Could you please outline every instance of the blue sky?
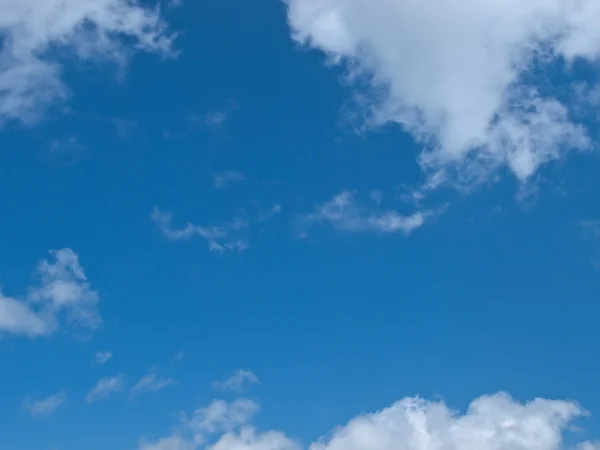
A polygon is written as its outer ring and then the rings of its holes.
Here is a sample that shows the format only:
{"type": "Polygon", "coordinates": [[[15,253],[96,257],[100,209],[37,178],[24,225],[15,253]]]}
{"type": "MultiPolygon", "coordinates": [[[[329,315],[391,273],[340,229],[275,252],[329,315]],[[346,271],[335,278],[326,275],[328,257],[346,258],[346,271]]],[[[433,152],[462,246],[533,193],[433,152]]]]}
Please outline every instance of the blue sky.
{"type": "Polygon", "coordinates": [[[600,205],[597,200],[600,34],[595,26],[600,8],[593,0],[478,1],[300,0],[186,0],[160,4],[119,0],[0,0],[0,252],[0,448],[14,450],[297,450],[539,450],[600,448],[598,338],[600,239],[600,205]]]}

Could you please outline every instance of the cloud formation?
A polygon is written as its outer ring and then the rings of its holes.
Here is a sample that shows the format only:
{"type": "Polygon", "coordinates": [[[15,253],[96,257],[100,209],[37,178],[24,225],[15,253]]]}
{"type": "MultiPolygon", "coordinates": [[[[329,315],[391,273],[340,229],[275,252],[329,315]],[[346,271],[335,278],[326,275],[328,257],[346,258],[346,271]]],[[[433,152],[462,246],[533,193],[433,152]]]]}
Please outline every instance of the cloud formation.
{"type": "Polygon", "coordinates": [[[136,384],[132,386],[131,391],[130,390],[132,396],[136,396],[143,393],[150,392],[157,392],[167,387],[171,386],[175,384],[174,380],[170,378],[165,378],[158,376],[155,372],[151,372],[141,378],[136,384]]]}
{"type": "Polygon", "coordinates": [[[47,107],[68,97],[70,91],[61,78],[62,67],[59,55],[64,55],[64,50],[82,60],[109,60],[124,66],[134,51],[146,51],[168,55],[171,50],[172,37],[167,33],[165,24],[156,9],[144,6],[136,0],[0,0],[0,126],[10,120],[18,120],[29,124],[38,120],[47,107]]]}
{"type": "Polygon", "coordinates": [[[97,365],[102,365],[109,361],[113,356],[111,351],[98,351],[95,356],[94,363],[97,365]]]}
{"type": "Polygon", "coordinates": [[[28,293],[19,299],[4,296],[0,292],[0,333],[18,334],[33,337],[51,334],[58,329],[63,318],[66,323],[85,328],[94,329],[98,328],[102,322],[97,306],[99,299],[98,293],[91,289],[77,254],[67,247],[57,251],[51,251],[52,261],[45,260],[39,263],[36,272],[38,283],[28,289],[28,293]]]}
{"type": "Polygon", "coordinates": [[[205,407],[199,408],[189,417],[183,414],[181,432],[160,439],[153,443],[142,440],[139,446],[139,450],[195,450],[207,442],[211,435],[225,434],[232,433],[249,423],[252,418],[259,410],[259,405],[249,399],[239,398],[231,402],[220,400],[215,400],[205,407]]]}
{"type": "MultiPolygon", "coordinates": [[[[565,433],[573,420],[586,413],[578,404],[566,401],[538,399],[522,404],[504,393],[478,397],[469,406],[465,413],[454,412],[442,401],[435,402],[417,398],[405,398],[380,411],[370,414],[363,414],[336,428],[325,438],[321,438],[305,447],[311,450],[431,450],[435,449],[454,450],[555,450],[563,447],[565,433]]],[[[231,420],[230,409],[231,404],[221,403],[215,409],[214,404],[196,412],[197,418],[186,423],[186,431],[163,439],[154,444],[140,444],[140,450],[195,450],[203,444],[206,432],[221,433],[217,440],[206,448],[210,450],[300,450],[303,446],[279,431],[260,432],[250,425],[252,414],[257,410],[250,408],[237,415],[237,420],[231,420]],[[227,426],[205,426],[207,417],[211,417],[209,424],[219,423],[227,426]]],[[[580,450],[597,450],[597,445],[592,442],[582,442],[576,448],[580,450]]]]}
{"type": "Polygon", "coordinates": [[[394,210],[381,211],[378,207],[368,208],[358,203],[353,192],[343,191],[332,199],[316,208],[315,212],[300,217],[300,223],[305,225],[328,224],[337,229],[348,232],[374,232],[386,234],[401,233],[408,235],[424,224],[427,218],[433,216],[433,212],[423,212],[419,211],[405,217],[394,210]]]}
{"type": "Polygon", "coordinates": [[[203,118],[199,118],[196,116],[192,117],[195,122],[199,121],[203,123],[214,131],[217,131],[223,128],[230,118],[233,113],[241,107],[235,101],[229,100],[225,106],[220,110],[205,114],[203,118]]]}
{"type": "Polygon", "coordinates": [[[591,143],[584,123],[575,123],[571,113],[577,106],[572,95],[566,104],[553,88],[549,93],[545,86],[552,81],[549,75],[540,84],[538,75],[551,66],[564,67],[565,75],[575,77],[572,65],[575,61],[593,63],[600,59],[600,30],[596,25],[600,15],[600,3],[594,0],[567,1],[561,0],[500,1],[492,0],[419,1],[359,0],[287,0],[289,24],[295,41],[324,52],[333,63],[340,63],[348,67],[350,78],[369,92],[360,92],[358,101],[369,125],[399,124],[424,147],[418,160],[429,177],[436,177],[436,183],[469,184],[491,180],[491,174],[507,166],[520,181],[528,180],[544,163],[563,158],[571,149],[588,149],[591,143]]]}
{"type": "Polygon", "coordinates": [[[246,388],[248,384],[255,384],[259,383],[257,376],[252,372],[248,370],[237,370],[233,375],[228,378],[224,380],[215,381],[213,384],[213,388],[221,390],[226,390],[235,392],[239,393],[243,392],[246,388]]]}
{"type": "Polygon", "coordinates": [[[189,223],[184,227],[177,229],[172,226],[172,215],[169,213],[163,213],[158,208],[154,208],[151,218],[156,224],[164,235],[171,240],[189,240],[195,237],[200,237],[208,241],[209,251],[214,252],[221,253],[234,250],[243,251],[248,248],[248,243],[242,233],[247,229],[248,224],[245,220],[239,219],[224,223],[218,226],[202,226],[189,223]]]}
{"type": "Polygon", "coordinates": [[[41,417],[45,417],[51,414],[63,404],[66,400],[66,392],[60,392],[43,399],[35,401],[27,400],[24,405],[24,407],[34,418],[41,417]]]}
{"type": "Polygon", "coordinates": [[[125,374],[120,374],[110,378],[106,378],[99,380],[95,386],[85,395],[85,400],[88,404],[108,398],[111,394],[119,392],[123,390],[125,383],[125,374]]]}

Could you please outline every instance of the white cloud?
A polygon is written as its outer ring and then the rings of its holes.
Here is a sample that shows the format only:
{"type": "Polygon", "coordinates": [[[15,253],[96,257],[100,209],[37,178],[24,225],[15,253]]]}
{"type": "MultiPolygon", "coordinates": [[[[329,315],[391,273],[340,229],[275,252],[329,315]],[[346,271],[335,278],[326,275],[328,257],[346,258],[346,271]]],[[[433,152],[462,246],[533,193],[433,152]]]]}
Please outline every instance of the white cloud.
{"type": "Polygon", "coordinates": [[[37,121],[47,107],[68,97],[70,91],[61,78],[62,69],[57,50],[67,50],[81,60],[90,59],[112,60],[123,66],[135,50],[160,53],[166,56],[170,52],[172,37],[166,33],[166,26],[156,9],[144,6],[135,0],[0,0],[0,37],[2,45],[0,52],[0,125],[14,119],[29,123],[37,121]]]}
{"type": "Polygon", "coordinates": [[[66,401],[66,392],[59,392],[44,399],[35,401],[27,400],[24,405],[24,408],[30,413],[32,417],[43,417],[48,416],[54,412],[58,408],[66,401]]]}
{"type": "Polygon", "coordinates": [[[246,370],[237,370],[233,375],[228,378],[224,380],[215,381],[213,384],[214,389],[227,390],[240,393],[245,390],[247,384],[256,384],[260,382],[253,372],[246,370]]]}
{"type": "Polygon", "coordinates": [[[328,202],[316,208],[314,213],[299,217],[301,222],[308,225],[326,223],[340,230],[350,232],[375,232],[387,234],[401,232],[407,235],[423,225],[428,217],[432,216],[433,212],[419,211],[407,216],[404,216],[393,210],[382,211],[377,208],[367,208],[357,203],[353,192],[343,191],[328,202]]]}
{"type": "Polygon", "coordinates": [[[94,329],[100,326],[102,321],[97,308],[99,297],[96,291],[91,289],[77,255],[71,249],[65,248],[60,250],[50,252],[54,260],[50,261],[45,260],[38,264],[36,275],[38,279],[38,284],[29,288],[27,294],[21,299],[6,297],[0,293],[0,333],[23,334],[32,337],[50,334],[57,330],[64,315],[68,323],[90,329],[94,329]]]}
{"type": "Polygon", "coordinates": [[[574,450],[596,450],[600,449],[600,441],[587,441],[577,445],[574,450]]]}
{"type": "Polygon", "coordinates": [[[230,184],[234,182],[241,182],[246,180],[245,176],[241,172],[237,171],[225,171],[219,173],[214,176],[214,185],[216,189],[222,189],[226,187],[230,184]]]}
{"type": "Polygon", "coordinates": [[[0,333],[23,334],[32,337],[46,335],[52,333],[56,327],[54,317],[50,314],[42,314],[32,309],[26,302],[3,296],[0,292],[0,333]]]}
{"type": "Polygon", "coordinates": [[[188,223],[185,227],[177,229],[172,226],[172,215],[169,213],[163,213],[158,208],[154,208],[151,218],[157,225],[163,234],[168,238],[172,240],[189,240],[195,237],[200,237],[208,241],[209,251],[222,253],[226,250],[235,250],[242,251],[247,249],[248,245],[247,241],[239,236],[248,226],[247,222],[241,219],[236,219],[218,226],[201,226],[188,223]]]}
{"type": "MultiPolygon", "coordinates": [[[[565,434],[573,420],[587,413],[579,406],[573,402],[539,399],[526,403],[519,403],[506,394],[500,393],[475,399],[464,414],[450,409],[444,402],[427,401],[420,398],[405,398],[382,410],[371,414],[361,414],[344,425],[338,426],[325,438],[319,439],[305,447],[311,450],[434,450],[556,450],[563,447],[565,434]]],[[[200,420],[188,422],[185,430],[161,441],[163,447],[139,447],[144,450],[155,449],[165,450],[196,449],[205,443],[203,431],[223,433],[215,443],[206,447],[210,450],[300,450],[302,446],[279,431],[259,432],[249,424],[252,414],[242,414],[239,420],[227,422],[227,426],[197,426],[209,417],[224,418],[228,411],[227,404],[218,404],[217,408],[211,407],[197,411],[200,420]],[[214,413],[205,411],[214,409],[214,413]],[[170,447],[166,443],[174,443],[170,447]]],[[[596,450],[597,446],[592,442],[584,442],[577,446],[577,450],[596,450]]]]}
{"type": "Polygon", "coordinates": [[[118,375],[110,378],[106,378],[99,380],[95,386],[86,394],[85,399],[87,403],[91,403],[108,398],[111,394],[122,391],[124,387],[125,383],[125,377],[122,373],[118,375]]]}
{"type": "Polygon", "coordinates": [[[131,394],[135,396],[145,392],[156,392],[175,384],[174,380],[170,378],[163,378],[159,376],[155,373],[151,372],[140,379],[131,389],[131,394]]]}
{"type": "Polygon", "coordinates": [[[222,436],[215,444],[208,447],[209,450],[301,450],[302,448],[300,444],[286,436],[282,432],[274,431],[270,431],[262,433],[258,432],[252,427],[246,427],[235,433],[228,433],[222,436]]]}
{"type": "Polygon", "coordinates": [[[163,438],[153,443],[147,443],[141,442],[138,450],[196,450],[197,448],[196,443],[187,440],[181,437],[177,436],[170,436],[172,437],[163,438]]]}
{"type": "Polygon", "coordinates": [[[102,365],[104,364],[113,357],[112,352],[110,351],[98,351],[95,356],[95,360],[94,361],[96,365],[102,365]]]}
{"type": "Polygon", "coordinates": [[[97,328],[102,322],[97,309],[99,298],[98,293],[91,289],[83,269],[79,262],[78,255],[68,248],[51,252],[55,262],[43,261],[38,265],[37,271],[40,281],[40,285],[29,290],[29,298],[35,302],[44,304],[49,303],[55,312],[66,311],[70,321],[92,329],[97,328]]]}
{"type": "Polygon", "coordinates": [[[268,210],[264,212],[259,213],[257,219],[255,220],[259,223],[263,223],[268,221],[280,214],[281,214],[282,210],[281,205],[277,204],[275,204],[268,210]]]}
{"type": "Polygon", "coordinates": [[[230,118],[231,114],[241,107],[233,100],[229,100],[224,107],[220,110],[205,114],[203,118],[201,119],[194,115],[191,119],[195,122],[202,122],[209,127],[215,131],[220,130],[227,122],[230,118]]]}
{"type": "Polygon", "coordinates": [[[399,1],[379,0],[287,0],[289,25],[296,41],[324,51],[333,63],[346,63],[351,78],[358,83],[366,82],[371,91],[360,100],[369,125],[398,123],[425,146],[419,161],[430,177],[439,176],[446,182],[470,183],[490,180],[492,173],[506,165],[520,181],[528,180],[544,163],[561,158],[571,149],[586,149],[590,144],[585,128],[572,122],[570,111],[573,105],[564,104],[552,93],[544,92],[533,76],[533,67],[563,60],[568,65],[578,59],[594,63],[600,59],[600,3],[595,0],[566,1],[562,0],[452,0],[399,1]]]}
{"type": "Polygon", "coordinates": [[[259,410],[259,405],[250,399],[244,398],[238,398],[231,402],[227,402],[222,400],[215,400],[205,407],[197,409],[191,418],[187,423],[190,428],[197,434],[195,438],[198,442],[205,433],[219,433],[232,431],[248,423],[259,410]]]}

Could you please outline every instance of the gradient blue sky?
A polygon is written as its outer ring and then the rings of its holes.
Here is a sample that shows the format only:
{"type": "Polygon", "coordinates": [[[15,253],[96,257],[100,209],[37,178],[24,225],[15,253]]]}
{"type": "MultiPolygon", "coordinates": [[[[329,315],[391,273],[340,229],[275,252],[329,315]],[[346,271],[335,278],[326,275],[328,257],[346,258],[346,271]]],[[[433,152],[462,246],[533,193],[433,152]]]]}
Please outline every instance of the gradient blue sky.
{"type": "Polygon", "coordinates": [[[593,0],[508,2],[454,0],[422,2],[338,0],[185,0],[160,7],[123,0],[0,0],[0,255],[0,448],[10,450],[285,450],[312,445],[318,450],[550,450],[578,445],[583,450],[599,449],[600,409],[598,344],[600,236],[598,127],[600,35],[590,23],[600,10],[593,0]],[[460,438],[488,430],[509,438],[460,438]],[[417,435],[438,438],[442,448],[412,438],[417,435]],[[407,400],[381,412],[396,401],[416,396],[426,399],[416,406],[407,400]],[[351,418],[378,410],[377,414],[346,425],[351,418]],[[467,408],[477,398],[484,406],[467,408]]]}

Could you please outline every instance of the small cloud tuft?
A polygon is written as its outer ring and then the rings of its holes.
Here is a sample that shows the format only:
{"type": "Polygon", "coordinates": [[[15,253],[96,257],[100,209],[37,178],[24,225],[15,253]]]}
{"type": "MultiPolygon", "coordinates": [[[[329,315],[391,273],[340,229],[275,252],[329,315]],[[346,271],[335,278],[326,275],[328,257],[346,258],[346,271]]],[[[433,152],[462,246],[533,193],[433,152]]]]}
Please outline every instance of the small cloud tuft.
{"type": "Polygon", "coordinates": [[[237,393],[241,393],[245,391],[248,384],[258,384],[259,381],[256,375],[252,372],[248,370],[237,370],[233,375],[228,378],[224,380],[220,380],[213,382],[212,386],[216,389],[223,390],[232,391],[237,393]]]}

